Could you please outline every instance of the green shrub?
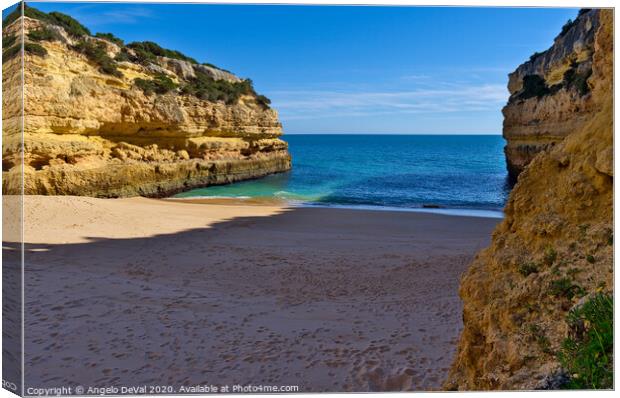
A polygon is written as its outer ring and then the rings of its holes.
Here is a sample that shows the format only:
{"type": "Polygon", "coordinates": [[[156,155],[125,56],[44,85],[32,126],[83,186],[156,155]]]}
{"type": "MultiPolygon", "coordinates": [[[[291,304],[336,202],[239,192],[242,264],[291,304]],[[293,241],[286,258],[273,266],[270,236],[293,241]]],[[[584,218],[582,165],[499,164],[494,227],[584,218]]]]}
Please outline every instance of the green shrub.
{"type": "Polygon", "coordinates": [[[528,99],[534,97],[540,98],[550,93],[550,91],[546,84],[545,79],[538,75],[526,75],[523,79],[523,88],[521,93],[517,96],[521,99],[528,99]]]}
{"type": "Polygon", "coordinates": [[[550,340],[548,338],[545,334],[541,327],[535,324],[529,325],[530,338],[534,340],[537,344],[542,352],[548,354],[552,353],[551,348],[550,340]]]}
{"type": "Polygon", "coordinates": [[[127,46],[135,51],[136,55],[136,62],[143,64],[147,64],[155,60],[157,56],[159,56],[188,61],[197,65],[198,62],[194,59],[185,55],[179,51],[166,49],[151,41],[145,41],[143,42],[133,42],[128,44],[127,46]]]}
{"type": "Polygon", "coordinates": [[[248,79],[241,82],[231,82],[224,80],[216,80],[207,74],[197,70],[196,77],[190,80],[187,84],[182,87],[181,93],[187,95],[192,95],[204,100],[211,101],[222,101],[228,104],[234,104],[238,102],[239,98],[243,95],[255,95],[251,80],[248,79]]]}
{"type": "Polygon", "coordinates": [[[542,55],[546,53],[546,51],[542,51],[544,52],[536,52],[530,56],[529,61],[532,62],[536,59],[542,55]]]}
{"type": "MultiPolygon", "coordinates": [[[[80,37],[84,35],[90,35],[90,31],[76,20],[68,15],[58,12],[51,12],[48,14],[25,4],[24,7],[24,15],[31,18],[46,22],[63,27],[68,34],[74,37],[80,37]]],[[[11,23],[21,16],[20,4],[16,9],[4,19],[3,24],[6,25],[11,23]]]]}
{"type": "Polygon", "coordinates": [[[98,43],[82,40],[72,47],[74,50],[83,54],[92,62],[98,65],[101,72],[107,74],[117,77],[122,77],[122,73],[118,69],[113,59],[107,55],[105,43],[98,43]]]}
{"type": "Polygon", "coordinates": [[[8,35],[2,37],[2,46],[3,50],[8,48],[12,46],[16,43],[17,39],[17,36],[15,35],[8,35]]]}
{"type": "Polygon", "coordinates": [[[52,41],[59,40],[60,38],[59,34],[47,27],[42,27],[38,29],[30,31],[27,35],[30,40],[37,41],[52,41]]]}
{"type": "Polygon", "coordinates": [[[559,297],[563,297],[571,299],[577,295],[582,290],[579,286],[575,284],[568,278],[565,277],[560,279],[552,281],[549,285],[549,294],[553,296],[559,297]]]}
{"type": "Polygon", "coordinates": [[[155,55],[143,49],[144,48],[136,47],[138,48],[133,48],[134,54],[130,54],[126,49],[123,49],[126,56],[130,62],[141,64],[145,66],[149,65],[151,63],[156,63],[157,59],[155,55]]]}
{"type": "Polygon", "coordinates": [[[4,51],[2,55],[2,59],[3,63],[13,58],[19,54],[21,50],[21,43],[18,43],[4,51]]]}
{"type": "Polygon", "coordinates": [[[91,34],[90,30],[81,24],[76,20],[68,15],[58,12],[50,12],[48,15],[53,19],[53,23],[60,26],[64,28],[67,33],[68,34],[74,37],[80,37],[86,35],[90,36],[91,34]]]}
{"type": "Polygon", "coordinates": [[[104,39],[113,43],[121,47],[124,45],[124,41],[111,33],[101,33],[99,32],[95,34],[95,37],[104,39]]]}
{"type": "Polygon", "coordinates": [[[520,265],[518,270],[520,274],[526,277],[531,274],[533,273],[537,273],[539,271],[537,263],[529,262],[520,265]]]}
{"type": "Polygon", "coordinates": [[[263,95],[257,95],[256,98],[257,103],[263,107],[264,108],[269,108],[270,103],[271,105],[271,100],[265,96],[263,95]]]}
{"type": "MultiPolygon", "coordinates": [[[[31,18],[50,22],[50,18],[47,14],[29,6],[26,3],[24,6],[24,15],[31,18]]],[[[3,26],[7,26],[16,20],[21,16],[21,2],[17,4],[16,9],[3,20],[3,26]]]]}
{"type": "MultiPolygon", "coordinates": [[[[47,50],[39,44],[35,43],[28,42],[24,44],[24,51],[31,54],[43,57],[47,55],[47,50]]],[[[3,52],[3,63],[13,58],[20,53],[21,49],[21,43],[19,43],[3,52]]]]}
{"type": "Polygon", "coordinates": [[[127,62],[131,61],[131,57],[127,50],[127,48],[123,47],[116,55],[114,59],[115,61],[122,62],[127,62]]]}
{"type": "Polygon", "coordinates": [[[39,44],[26,42],[25,44],[24,42],[24,51],[31,54],[43,57],[47,55],[47,50],[39,44]]]}
{"type": "Polygon", "coordinates": [[[575,23],[577,21],[574,21],[570,19],[568,19],[568,20],[562,27],[560,35],[559,33],[559,37],[560,37],[566,34],[572,27],[575,23]]]}
{"type": "Polygon", "coordinates": [[[185,95],[192,95],[203,100],[215,102],[220,101],[230,105],[237,103],[242,95],[248,95],[253,96],[258,104],[264,108],[268,109],[271,101],[267,97],[257,94],[253,87],[253,83],[250,79],[246,79],[240,82],[232,82],[225,80],[216,80],[206,73],[196,70],[196,77],[192,79],[181,88],[181,93],[185,95]]]}
{"type": "Polygon", "coordinates": [[[566,88],[574,88],[579,94],[583,96],[590,92],[590,88],[587,82],[592,73],[592,69],[590,68],[583,72],[577,72],[577,64],[573,64],[563,75],[563,82],[566,88]]]}
{"type": "Polygon", "coordinates": [[[565,339],[558,357],[560,362],[571,378],[565,388],[574,389],[608,389],[613,387],[613,297],[609,294],[599,293],[574,310],[570,311],[567,320],[571,336],[565,339]]]}
{"type": "Polygon", "coordinates": [[[548,265],[552,265],[555,261],[557,258],[557,254],[556,250],[549,246],[545,249],[543,259],[545,264],[548,265]]]}
{"type": "Polygon", "coordinates": [[[177,86],[170,78],[163,74],[158,74],[152,79],[144,79],[138,78],[134,79],[134,84],[139,88],[147,95],[154,94],[152,93],[161,94],[165,94],[172,90],[176,88],[177,86]]]}

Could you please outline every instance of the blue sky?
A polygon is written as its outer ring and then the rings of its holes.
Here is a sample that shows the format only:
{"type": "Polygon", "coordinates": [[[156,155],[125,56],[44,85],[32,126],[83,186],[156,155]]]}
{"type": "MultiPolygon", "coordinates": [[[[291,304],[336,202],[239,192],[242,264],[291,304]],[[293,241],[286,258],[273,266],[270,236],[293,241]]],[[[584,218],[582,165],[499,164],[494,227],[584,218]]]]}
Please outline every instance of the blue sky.
{"type": "Polygon", "coordinates": [[[272,106],[279,111],[286,133],[501,134],[502,121],[501,109],[507,99],[507,75],[534,52],[548,49],[564,23],[577,15],[577,9],[557,8],[504,8],[293,6],[174,4],[32,3],[33,6],[47,12],[55,10],[70,14],[95,32],[111,32],[126,41],[151,40],[165,47],[179,50],[203,62],[209,62],[253,80],[257,91],[272,99],[272,106]]]}

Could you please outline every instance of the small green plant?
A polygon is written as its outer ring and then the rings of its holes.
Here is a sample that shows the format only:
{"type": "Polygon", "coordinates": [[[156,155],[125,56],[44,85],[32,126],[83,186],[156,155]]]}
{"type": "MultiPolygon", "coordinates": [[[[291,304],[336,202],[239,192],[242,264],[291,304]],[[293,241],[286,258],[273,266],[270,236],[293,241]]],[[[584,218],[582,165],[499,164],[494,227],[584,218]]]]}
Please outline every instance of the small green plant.
{"type": "Polygon", "coordinates": [[[535,324],[530,324],[529,327],[530,336],[538,345],[541,351],[548,354],[552,353],[551,349],[551,345],[549,339],[545,334],[541,327],[535,324]]]}
{"type": "Polygon", "coordinates": [[[606,230],[606,241],[607,245],[612,246],[613,244],[613,230],[609,228],[607,229],[606,230]]]}
{"type": "Polygon", "coordinates": [[[557,254],[556,250],[552,247],[548,245],[545,249],[544,253],[543,260],[546,265],[552,265],[555,261],[557,258],[557,254]]]}
{"type": "Polygon", "coordinates": [[[104,39],[113,43],[121,47],[124,45],[124,41],[111,33],[103,33],[99,32],[95,34],[95,37],[104,39]]]}
{"type": "Polygon", "coordinates": [[[551,346],[550,342],[547,336],[543,335],[539,335],[536,340],[537,343],[540,349],[543,353],[550,354],[552,353],[551,346]]]}
{"type": "Polygon", "coordinates": [[[131,57],[126,48],[124,46],[116,55],[114,59],[115,61],[120,62],[131,62],[131,57]]]}
{"type": "Polygon", "coordinates": [[[541,330],[540,326],[536,324],[530,324],[528,327],[529,331],[531,336],[535,336],[539,334],[541,330]]]}
{"type": "Polygon", "coordinates": [[[538,266],[536,263],[532,262],[528,262],[520,265],[518,270],[520,274],[526,277],[531,274],[533,273],[537,273],[539,271],[538,266]]]}
{"type": "Polygon", "coordinates": [[[536,97],[540,98],[550,93],[550,91],[546,84],[545,79],[538,75],[526,75],[523,79],[523,88],[521,92],[518,96],[518,98],[523,99],[527,99],[531,98],[536,97]]]}
{"type": "Polygon", "coordinates": [[[42,27],[35,30],[30,31],[27,35],[30,40],[37,41],[52,41],[59,40],[60,38],[59,34],[51,29],[47,27],[42,27]]]}
{"type": "MultiPolygon", "coordinates": [[[[40,45],[36,43],[26,42],[24,45],[24,51],[27,53],[43,57],[47,55],[47,50],[40,45]]],[[[21,42],[3,52],[3,62],[5,62],[10,59],[11,59],[20,53],[21,49],[21,42]]]]}
{"type": "Polygon", "coordinates": [[[535,52],[530,56],[529,61],[532,62],[536,60],[539,57],[545,54],[547,52],[545,51],[543,52],[535,52]]]}
{"type": "Polygon", "coordinates": [[[567,320],[570,331],[570,336],[564,340],[557,358],[570,376],[570,380],[564,388],[575,389],[608,389],[613,387],[613,298],[610,294],[598,293],[579,307],[569,312],[567,320]]]}
{"type": "Polygon", "coordinates": [[[270,107],[271,101],[270,99],[263,95],[257,95],[256,98],[257,103],[266,109],[270,107]]]}
{"type": "Polygon", "coordinates": [[[136,62],[147,65],[148,63],[152,62],[159,56],[176,59],[187,61],[195,64],[199,63],[194,59],[178,51],[166,49],[151,41],[144,41],[142,42],[133,42],[128,44],[127,47],[133,49],[136,55],[134,62],[136,62]]]}
{"type": "Polygon", "coordinates": [[[15,35],[8,35],[2,37],[2,46],[3,50],[8,48],[12,46],[16,43],[17,39],[17,36],[15,35]]]}
{"type": "Polygon", "coordinates": [[[586,257],[586,261],[587,259],[588,263],[592,263],[591,264],[595,262],[596,260],[594,256],[590,254],[589,253],[586,257]]]}
{"type": "Polygon", "coordinates": [[[573,19],[568,19],[568,21],[562,26],[561,33],[559,34],[559,38],[560,37],[564,35],[572,28],[576,21],[571,20],[573,19]]]}
{"type": "Polygon", "coordinates": [[[83,54],[92,62],[98,65],[101,72],[107,74],[117,77],[123,77],[122,73],[117,68],[116,64],[112,58],[107,55],[105,43],[97,43],[86,40],[82,40],[72,47],[74,50],[83,54]]]}
{"type": "Polygon", "coordinates": [[[583,96],[590,92],[590,88],[587,82],[592,73],[591,67],[584,71],[580,72],[578,70],[578,64],[575,62],[573,62],[570,68],[566,70],[563,76],[563,84],[568,88],[574,88],[579,94],[583,96]]]}
{"type": "Polygon", "coordinates": [[[549,284],[549,294],[553,296],[559,297],[563,297],[571,299],[575,296],[579,289],[579,286],[575,284],[568,278],[564,277],[553,281],[549,284]]]}
{"type": "Polygon", "coordinates": [[[530,313],[533,312],[539,312],[540,309],[538,304],[537,303],[531,304],[533,303],[526,302],[524,305],[524,306],[530,313]]]}
{"type": "Polygon", "coordinates": [[[21,51],[21,44],[19,43],[3,51],[2,58],[2,62],[4,63],[18,55],[21,51]]]}
{"type": "Polygon", "coordinates": [[[47,55],[47,50],[43,47],[40,45],[36,43],[30,43],[26,42],[28,43],[24,43],[24,51],[31,54],[43,57],[47,55]]]}
{"type": "Polygon", "coordinates": [[[170,78],[163,74],[158,74],[152,79],[146,79],[138,78],[134,79],[134,84],[143,91],[146,95],[150,95],[154,93],[159,94],[164,94],[176,88],[177,86],[170,78]]]}

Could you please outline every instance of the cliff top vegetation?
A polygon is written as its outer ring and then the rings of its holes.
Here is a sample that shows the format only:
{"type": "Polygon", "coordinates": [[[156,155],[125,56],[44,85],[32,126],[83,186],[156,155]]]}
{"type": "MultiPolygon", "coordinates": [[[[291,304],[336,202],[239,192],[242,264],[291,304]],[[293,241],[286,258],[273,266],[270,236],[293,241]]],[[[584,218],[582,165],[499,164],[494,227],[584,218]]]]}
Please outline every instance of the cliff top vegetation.
{"type": "MultiPolygon", "coordinates": [[[[38,43],[46,41],[61,41],[61,35],[54,29],[50,29],[50,25],[61,27],[74,42],[71,49],[85,56],[88,60],[97,65],[100,72],[119,78],[124,76],[118,68],[120,62],[131,62],[148,67],[153,64],[159,66],[160,57],[188,62],[195,71],[196,76],[181,81],[177,84],[171,83],[170,78],[157,73],[150,79],[134,79],[134,85],[149,95],[176,92],[182,95],[193,95],[204,100],[215,101],[222,101],[228,104],[234,104],[244,95],[252,96],[261,107],[268,108],[271,101],[266,97],[255,92],[251,79],[236,81],[217,79],[194,68],[201,65],[216,69],[225,73],[229,72],[210,63],[200,63],[195,59],[177,50],[167,49],[152,41],[133,42],[126,44],[112,33],[97,33],[93,35],[89,29],[70,16],[59,12],[46,13],[24,3],[24,16],[44,22],[44,27],[28,32],[24,49],[28,53],[44,57],[48,52],[38,43]],[[114,58],[109,56],[105,42],[117,45],[121,49],[114,58]]],[[[3,63],[20,54],[21,41],[14,35],[7,35],[3,40],[3,63]]],[[[3,27],[10,25],[22,15],[21,4],[3,20],[3,27]]]]}

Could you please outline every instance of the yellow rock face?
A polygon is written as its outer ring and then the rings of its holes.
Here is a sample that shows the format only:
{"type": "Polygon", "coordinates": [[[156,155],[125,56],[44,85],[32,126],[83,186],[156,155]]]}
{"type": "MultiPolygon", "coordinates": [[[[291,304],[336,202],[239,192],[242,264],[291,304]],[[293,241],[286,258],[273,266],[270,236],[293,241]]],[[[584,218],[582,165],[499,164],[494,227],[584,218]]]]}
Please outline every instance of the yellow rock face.
{"type": "MultiPolygon", "coordinates": [[[[132,83],[134,78],[153,78],[154,69],[169,76],[173,81],[180,82],[185,78],[179,74],[193,71],[191,64],[161,57],[151,68],[128,62],[119,63],[118,68],[124,75],[120,78],[101,73],[96,65],[70,47],[75,42],[60,29],[62,40],[38,42],[48,51],[45,57],[24,53],[24,123],[23,127],[24,189],[26,194],[64,194],[109,197],[138,195],[161,196],[185,189],[258,177],[290,169],[290,156],[285,142],[278,138],[283,132],[276,111],[259,105],[253,96],[244,96],[234,105],[207,101],[174,92],[162,95],[146,95],[132,83]]],[[[4,193],[19,193],[21,183],[20,80],[21,58],[16,57],[4,63],[3,82],[3,120],[4,126],[3,167],[4,193]]],[[[40,21],[24,17],[26,32],[41,26],[40,21]]],[[[19,32],[21,18],[4,29],[4,33],[19,32]]],[[[106,42],[110,56],[119,51],[116,45],[106,42]]],[[[218,71],[220,79],[239,79],[232,75],[218,71]]]]}
{"type": "Polygon", "coordinates": [[[591,118],[574,124],[573,130],[567,130],[566,138],[551,149],[536,156],[522,172],[505,208],[506,217],[494,232],[491,246],[479,253],[463,278],[460,291],[464,304],[464,327],[446,388],[466,390],[551,388],[559,367],[555,353],[567,335],[566,316],[568,311],[580,301],[578,297],[571,298],[557,294],[552,286],[563,277],[587,294],[613,290],[613,196],[613,89],[613,18],[611,10],[595,11],[600,21],[593,48],[591,86],[591,118]],[[532,265],[538,268],[536,272],[526,271],[532,265]]]}
{"type": "Polygon", "coordinates": [[[540,152],[549,149],[564,139],[568,135],[582,127],[592,118],[595,110],[588,87],[589,79],[582,84],[576,76],[586,77],[592,66],[594,50],[595,35],[600,25],[600,19],[598,10],[591,10],[582,13],[563,33],[557,36],[552,47],[542,53],[533,55],[531,59],[518,67],[509,77],[508,88],[511,94],[508,104],[503,109],[504,120],[503,127],[503,135],[507,142],[505,152],[510,176],[516,180],[517,176],[533,159],[540,152]],[[547,87],[549,92],[524,98],[524,79],[531,75],[539,76],[547,87]],[[567,73],[573,73],[573,77],[568,77],[567,73]]]}

